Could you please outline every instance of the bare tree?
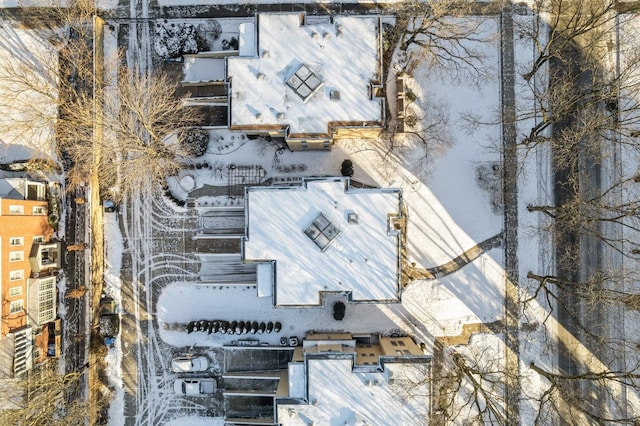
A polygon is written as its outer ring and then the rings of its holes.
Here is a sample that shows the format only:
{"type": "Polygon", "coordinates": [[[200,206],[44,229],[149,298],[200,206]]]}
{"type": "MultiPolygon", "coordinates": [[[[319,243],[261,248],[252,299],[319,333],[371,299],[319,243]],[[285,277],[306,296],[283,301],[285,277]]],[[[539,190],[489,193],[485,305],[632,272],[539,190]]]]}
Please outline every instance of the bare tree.
{"type": "Polygon", "coordinates": [[[404,148],[420,147],[423,152],[422,168],[425,172],[436,157],[444,152],[452,143],[452,139],[449,124],[449,112],[448,105],[441,101],[433,99],[418,98],[412,95],[409,103],[405,107],[401,118],[404,122],[402,132],[397,132],[394,125],[389,130],[382,133],[381,140],[385,144],[383,156],[385,160],[404,148]]]}
{"type": "Polygon", "coordinates": [[[591,238],[603,244],[610,250],[630,259],[637,259],[640,248],[640,196],[637,186],[637,176],[622,177],[603,190],[589,194],[583,194],[580,187],[580,182],[573,176],[568,176],[564,183],[569,195],[564,203],[558,206],[552,205],[540,205],[528,204],[527,209],[531,212],[539,212],[552,220],[551,226],[562,229],[558,231],[566,234],[570,233],[591,238]],[[619,228],[619,232],[607,232],[604,225],[613,225],[619,228]]]}
{"type": "Polygon", "coordinates": [[[176,84],[160,73],[150,76],[123,71],[118,74],[117,80],[106,85],[104,103],[97,108],[91,96],[79,95],[74,102],[64,105],[66,127],[61,126],[59,133],[59,142],[75,161],[73,173],[81,180],[96,172],[101,184],[116,188],[115,198],[122,198],[145,188],[149,181],[158,183],[166,176],[176,173],[190,153],[189,147],[180,143],[179,138],[170,136],[182,129],[190,127],[199,122],[199,115],[192,110],[183,106],[182,102],[175,94],[176,84]],[[95,133],[96,127],[100,128],[98,137],[95,133]],[[96,152],[104,153],[97,157],[96,152]]]}
{"type": "Polygon", "coordinates": [[[620,397],[621,393],[615,389],[623,388],[633,390],[636,394],[640,388],[640,365],[636,364],[631,368],[616,370],[607,368],[575,374],[568,374],[552,371],[539,366],[532,362],[530,368],[547,379],[549,385],[539,399],[540,409],[534,424],[544,424],[542,414],[548,415],[552,411],[559,418],[572,418],[576,425],[587,420],[596,424],[609,424],[613,423],[634,425],[640,421],[640,415],[635,406],[625,406],[623,401],[620,397]],[[575,386],[597,384],[600,388],[608,391],[610,398],[617,406],[612,410],[604,410],[599,406],[591,406],[588,401],[581,397],[580,393],[575,392],[575,386]],[[618,416],[614,413],[623,413],[618,416]]]}
{"type": "Polygon", "coordinates": [[[105,69],[95,68],[91,61],[92,39],[89,5],[77,1],[71,9],[53,7],[44,11],[38,9],[29,15],[29,24],[34,27],[32,38],[39,48],[21,49],[19,29],[15,29],[15,38],[0,41],[0,46],[10,51],[22,51],[19,62],[0,62],[0,74],[5,90],[0,91],[0,106],[7,106],[8,111],[18,111],[8,120],[0,120],[0,134],[10,133],[25,144],[43,140],[38,133],[48,128],[49,134],[44,139],[48,147],[31,146],[34,151],[52,151],[62,157],[69,157],[73,166],[68,171],[71,185],[88,182],[92,172],[98,173],[94,183],[120,188],[120,198],[135,191],[144,180],[158,181],[161,177],[175,173],[180,166],[180,160],[189,156],[189,149],[168,135],[198,123],[200,115],[192,109],[183,107],[181,101],[175,95],[176,83],[161,74],[147,75],[113,71],[119,67],[117,61],[105,64],[105,69]]]}
{"type": "Polygon", "coordinates": [[[470,424],[507,424],[504,395],[505,377],[507,373],[505,365],[504,347],[499,337],[494,335],[483,334],[472,337],[468,344],[442,347],[442,351],[436,351],[433,357],[442,357],[434,363],[434,416],[433,421],[440,424],[456,424],[462,422],[470,424]]]}
{"type": "Polygon", "coordinates": [[[53,0],[38,7],[24,7],[19,10],[17,17],[21,21],[9,21],[3,25],[4,36],[0,44],[0,56],[7,55],[6,59],[0,60],[0,77],[3,83],[0,89],[0,105],[7,114],[0,122],[0,134],[13,136],[13,142],[28,146],[39,157],[47,156],[51,152],[57,154],[55,144],[55,130],[61,115],[60,107],[73,100],[79,90],[91,90],[93,85],[94,67],[92,54],[93,46],[93,16],[95,12],[95,3],[88,0],[73,0],[67,3],[53,0]]]}
{"type": "MultiPolygon", "coordinates": [[[[640,311],[640,294],[629,292],[626,287],[627,280],[636,278],[634,274],[626,273],[622,270],[614,270],[609,273],[602,271],[591,274],[586,281],[572,281],[553,275],[539,275],[529,271],[526,277],[535,282],[528,296],[521,301],[526,304],[536,299],[542,294],[544,298],[548,300],[551,306],[565,303],[560,296],[561,291],[570,291],[585,302],[586,306],[592,308],[603,305],[621,305],[631,310],[640,311]],[[555,303],[550,303],[549,299],[553,299],[555,303]]],[[[592,335],[603,342],[605,336],[600,335],[597,331],[584,327],[584,332],[592,335]]],[[[569,313],[573,312],[573,308],[564,304],[563,308],[569,313]]],[[[581,319],[576,316],[576,321],[581,324],[581,319]]]]}
{"type": "Polygon", "coordinates": [[[483,50],[483,44],[492,41],[492,34],[488,33],[487,20],[482,14],[494,14],[498,12],[497,2],[490,2],[480,5],[476,2],[461,0],[440,0],[429,2],[412,2],[404,7],[399,11],[396,28],[398,35],[400,51],[406,52],[414,48],[415,60],[426,61],[434,68],[445,69],[461,78],[473,73],[475,77],[483,77],[487,72],[483,50]]]}
{"type": "Polygon", "coordinates": [[[617,12],[617,0],[593,1],[553,0],[554,1],[536,0],[531,6],[535,19],[534,24],[528,27],[521,27],[518,35],[527,37],[535,42],[536,56],[532,63],[530,69],[522,75],[528,81],[552,59],[565,60],[567,50],[578,46],[584,52],[595,53],[597,49],[602,49],[601,41],[606,38],[607,42],[611,25],[615,22],[617,12]]]}
{"type": "Polygon", "coordinates": [[[0,423],[4,425],[34,426],[45,424],[55,425],[84,424],[89,407],[86,401],[76,398],[68,398],[66,393],[82,385],[87,368],[63,375],[59,374],[55,368],[55,363],[47,363],[39,368],[29,371],[24,378],[18,379],[17,384],[22,396],[9,402],[10,393],[2,391],[0,397],[3,401],[3,406],[9,403],[15,408],[11,409],[0,410],[0,423]]]}

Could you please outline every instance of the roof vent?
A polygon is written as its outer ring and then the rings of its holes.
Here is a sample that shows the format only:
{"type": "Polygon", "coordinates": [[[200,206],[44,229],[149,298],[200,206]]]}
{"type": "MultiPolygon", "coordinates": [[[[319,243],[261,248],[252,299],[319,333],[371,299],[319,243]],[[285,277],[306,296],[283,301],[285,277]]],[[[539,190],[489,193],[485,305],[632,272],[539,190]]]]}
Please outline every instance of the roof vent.
{"type": "Polygon", "coordinates": [[[339,101],[341,96],[340,93],[340,91],[336,90],[331,90],[329,96],[331,101],[339,101]]]}
{"type": "Polygon", "coordinates": [[[349,213],[348,214],[348,223],[351,224],[358,224],[359,222],[358,214],[353,212],[349,213]]]}
{"type": "Polygon", "coordinates": [[[255,114],[255,118],[259,120],[260,119],[262,118],[262,113],[259,112],[255,114]]]}
{"type": "Polygon", "coordinates": [[[270,57],[270,55],[269,51],[266,50],[262,52],[262,58],[266,58],[265,59],[270,57]]]}
{"type": "Polygon", "coordinates": [[[329,39],[331,36],[332,35],[328,32],[324,32],[326,33],[323,33],[323,38],[325,39],[329,39]]]}
{"type": "Polygon", "coordinates": [[[264,80],[265,76],[265,74],[263,73],[258,73],[256,76],[257,79],[260,80],[264,80]]]}
{"type": "Polygon", "coordinates": [[[311,33],[311,38],[315,40],[317,40],[319,38],[319,34],[315,31],[311,33]]]}
{"type": "Polygon", "coordinates": [[[336,37],[341,38],[343,35],[343,31],[341,30],[337,30],[336,33],[336,37]]]}
{"type": "Polygon", "coordinates": [[[286,115],[282,112],[281,112],[276,115],[277,120],[280,121],[284,120],[285,116],[286,115]]]}

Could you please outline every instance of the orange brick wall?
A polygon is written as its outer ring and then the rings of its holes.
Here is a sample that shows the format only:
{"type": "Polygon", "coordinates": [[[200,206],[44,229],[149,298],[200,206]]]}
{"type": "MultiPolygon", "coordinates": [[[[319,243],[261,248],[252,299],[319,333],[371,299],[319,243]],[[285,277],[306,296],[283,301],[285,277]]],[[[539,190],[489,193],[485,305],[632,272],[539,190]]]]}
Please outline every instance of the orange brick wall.
{"type": "Polygon", "coordinates": [[[31,274],[29,258],[34,236],[43,236],[45,241],[49,241],[54,231],[49,224],[46,209],[47,201],[0,199],[0,277],[2,284],[1,292],[2,300],[1,314],[2,322],[1,337],[5,336],[12,329],[26,325],[27,289],[27,280],[31,274]],[[10,315],[10,301],[23,300],[23,310],[10,315]],[[18,270],[23,270],[23,278],[18,280],[10,281],[10,272],[18,270]],[[23,206],[24,214],[10,214],[10,205],[18,205],[23,206]],[[12,251],[23,251],[22,260],[10,261],[10,255],[12,251]],[[10,246],[11,237],[23,237],[23,246],[10,246]],[[41,206],[45,208],[45,215],[33,215],[33,206],[41,206]],[[14,296],[10,296],[10,288],[21,288],[21,294],[14,296]]]}

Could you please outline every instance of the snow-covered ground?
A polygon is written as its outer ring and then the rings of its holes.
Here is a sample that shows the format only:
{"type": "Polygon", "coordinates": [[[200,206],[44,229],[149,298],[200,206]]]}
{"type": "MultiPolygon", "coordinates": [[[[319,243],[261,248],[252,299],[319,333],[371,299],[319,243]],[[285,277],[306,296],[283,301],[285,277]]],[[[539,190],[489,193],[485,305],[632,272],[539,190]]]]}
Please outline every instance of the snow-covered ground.
{"type": "MultiPolygon", "coordinates": [[[[123,250],[122,239],[116,214],[104,214],[105,252],[105,269],[103,291],[105,295],[113,298],[118,309],[122,309],[122,298],[120,274],[123,250]]],[[[110,384],[115,390],[113,401],[110,405],[109,410],[109,414],[110,418],[122,418],[124,411],[124,397],[122,371],[122,360],[123,352],[121,335],[117,335],[113,347],[109,348],[105,360],[107,367],[106,371],[110,384]]]]}

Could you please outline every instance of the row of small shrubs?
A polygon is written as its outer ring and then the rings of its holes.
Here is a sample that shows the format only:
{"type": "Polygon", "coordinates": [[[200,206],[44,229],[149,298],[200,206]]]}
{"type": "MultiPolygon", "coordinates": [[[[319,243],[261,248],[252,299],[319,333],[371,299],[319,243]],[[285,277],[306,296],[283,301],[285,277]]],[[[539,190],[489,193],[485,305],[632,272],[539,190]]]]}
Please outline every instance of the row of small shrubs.
{"type": "Polygon", "coordinates": [[[186,204],[186,202],[175,197],[171,190],[169,188],[167,184],[163,185],[164,194],[167,198],[171,200],[176,206],[180,207],[184,207],[186,204]]]}
{"type": "Polygon", "coordinates": [[[197,169],[199,170],[202,169],[210,168],[208,162],[204,162],[200,163],[190,163],[188,166],[188,168],[192,170],[197,169]]]}

